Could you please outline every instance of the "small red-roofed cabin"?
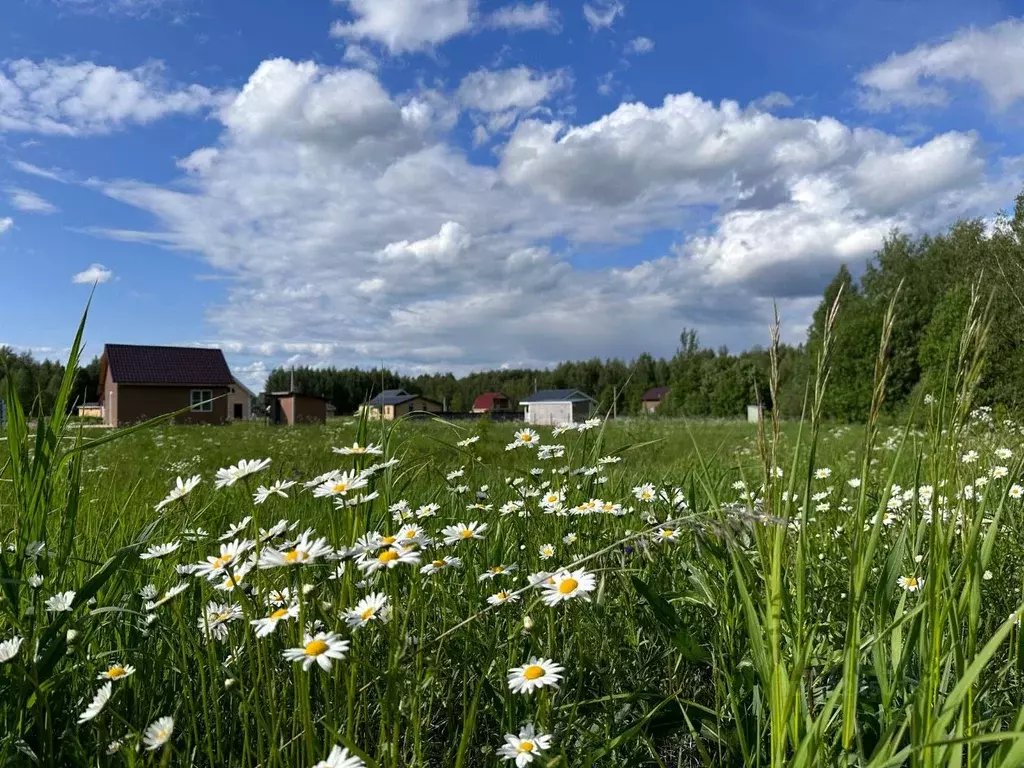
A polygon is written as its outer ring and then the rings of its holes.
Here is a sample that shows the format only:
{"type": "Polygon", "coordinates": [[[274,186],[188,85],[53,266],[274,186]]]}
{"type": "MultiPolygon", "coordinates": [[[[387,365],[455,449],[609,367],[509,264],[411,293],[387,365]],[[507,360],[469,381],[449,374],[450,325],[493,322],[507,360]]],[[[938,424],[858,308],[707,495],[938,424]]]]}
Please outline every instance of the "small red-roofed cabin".
{"type": "Polygon", "coordinates": [[[509,398],[501,392],[490,392],[479,395],[474,401],[471,412],[479,414],[493,412],[503,412],[511,410],[511,403],[509,398]]]}

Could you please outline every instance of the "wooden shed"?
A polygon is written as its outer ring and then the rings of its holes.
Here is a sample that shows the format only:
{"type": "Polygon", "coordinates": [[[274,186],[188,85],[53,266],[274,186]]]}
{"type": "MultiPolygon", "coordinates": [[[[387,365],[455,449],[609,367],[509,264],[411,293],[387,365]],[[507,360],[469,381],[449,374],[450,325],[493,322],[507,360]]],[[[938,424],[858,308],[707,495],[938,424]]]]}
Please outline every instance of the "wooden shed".
{"type": "Polygon", "coordinates": [[[279,425],[322,424],[326,423],[328,401],[323,397],[291,391],[270,393],[269,411],[268,415],[271,424],[279,425]]]}

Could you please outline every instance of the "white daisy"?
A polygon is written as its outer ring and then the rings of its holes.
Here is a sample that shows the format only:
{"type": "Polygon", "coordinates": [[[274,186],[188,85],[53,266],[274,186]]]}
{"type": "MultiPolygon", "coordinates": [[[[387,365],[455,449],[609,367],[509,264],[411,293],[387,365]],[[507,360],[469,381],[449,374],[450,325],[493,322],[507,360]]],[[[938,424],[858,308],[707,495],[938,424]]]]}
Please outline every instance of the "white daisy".
{"type": "Polygon", "coordinates": [[[348,749],[335,745],[332,749],[326,760],[316,763],[312,768],[365,768],[365,763],[361,758],[350,754],[348,749]]]}
{"type": "Polygon", "coordinates": [[[420,563],[421,557],[418,551],[396,547],[391,547],[374,556],[364,555],[357,563],[358,567],[365,573],[372,574],[379,570],[394,568],[402,564],[414,565],[420,563]]]}
{"type": "Polygon", "coordinates": [[[215,487],[219,489],[225,487],[231,486],[239,480],[247,476],[263,470],[271,464],[271,458],[264,458],[266,459],[241,460],[235,465],[224,468],[218,469],[216,475],[215,487]]]}
{"type": "Polygon", "coordinates": [[[542,753],[550,748],[553,738],[549,735],[536,733],[533,724],[527,724],[520,731],[518,735],[510,734],[505,735],[505,743],[497,750],[497,754],[507,761],[515,760],[517,768],[523,768],[529,764],[542,753]]]}
{"type": "Polygon", "coordinates": [[[551,660],[532,657],[528,664],[510,669],[507,676],[509,689],[514,693],[528,694],[543,687],[550,687],[557,688],[564,668],[551,660]]]}
{"type": "Polygon", "coordinates": [[[116,663],[109,666],[108,669],[100,673],[96,679],[111,681],[115,681],[127,678],[135,672],[135,668],[130,665],[121,665],[116,663]]]}
{"type": "Polygon", "coordinates": [[[300,565],[312,563],[319,558],[330,554],[333,550],[323,537],[311,540],[313,533],[312,529],[306,529],[288,549],[282,550],[271,548],[264,549],[261,553],[259,567],[262,569],[300,565]]]}
{"type": "Polygon", "coordinates": [[[254,546],[251,540],[235,540],[220,545],[219,555],[207,557],[205,562],[195,564],[192,571],[194,575],[201,576],[211,580],[221,577],[229,567],[235,568],[239,563],[241,556],[254,546]]]}
{"type": "Polygon", "coordinates": [[[345,612],[345,620],[349,627],[354,629],[364,627],[372,620],[386,621],[390,613],[388,603],[388,599],[384,594],[375,592],[367,595],[358,602],[355,607],[345,612]]]}
{"type": "Polygon", "coordinates": [[[5,663],[13,659],[17,655],[23,641],[23,637],[16,636],[10,639],[0,642],[0,663],[5,663]]]}
{"type": "Polygon", "coordinates": [[[918,591],[923,588],[925,580],[923,577],[909,576],[901,576],[898,580],[898,585],[908,592],[913,592],[918,591]]]}
{"type": "Polygon", "coordinates": [[[539,437],[538,433],[531,429],[527,428],[516,432],[514,435],[515,444],[530,447],[536,447],[539,443],[539,437]]]}
{"type": "Polygon", "coordinates": [[[336,447],[331,448],[333,453],[343,455],[383,455],[383,449],[371,443],[363,447],[355,441],[352,445],[340,448],[336,447]]]}
{"type": "Polygon", "coordinates": [[[462,567],[462,562],[459,557],[446,556],[445,557],[431,561],[420,568],[420,572],[425,575],[431,575],[447,568],[453,568],[457,569],[462,567]]]}
{"type": "Polygon", "coordinates": [[[343,660],[350,645],[349,641],[341,639],[337,633],[331,632],[320,632],[312,636],[306,634],[303,640],[304,646],[296,648],[290,648],[283,651],[284,658],[289,661],[302,663],[302,668],[307,671],[315,663],[324,670],[330,670],[334,660],[343,660]]]}
{"type": "Polygon", "coordinates": [[[501,591],[487,597],[487,601],[491,606],[496,606],[519,601],[520,596],[514,593],[506,591],[501,591]]]}
{"type": "Polygon", "coordinates": [[[256,637],[263,638],[273,633],[276,629],[279,623],[297,617],[299,612],[299,606],[294,604],[293,605],[276,609],[266,617],[249,621],[255,628],[254,633],[256,637]]]}
{"type": "Polygon", "coordinates": [[[491,580],[501,576],[510,574],[514,572],[518,569],[518,565],[513,563],[506,566],[502,564],[494,566],[490,568],[478,577],[479,581],[487,580],[491,580]]]}
{"type": "Polygon", "coordinates": [[[577,598],[589,602],[590,598],[588,594],[596,588],[596,580],[594,575],[582,569],[574,571],[563,570],[555,573],[542,586],[544,603],[550,606],[554,606],[561,602],[577,598]]]}
{"type": "Polygon", "coordinates": [[[76,595],[76,591],[68,591],[63,593],[59,593],[52,596],[45,601],[45,606],[48,611],[55,612],[68,612],[72,610],[72,605],[76,595]]]}
{"type": "Polygon", "coordinates": [[[468,524],[460,523],[455,525],[447,526],[441,531],[445,544],[452,544],[471,539],[482,539],[484,533],[488,528],[487,524],[474,521],[468,524]]]}
{"type": "Polygon", "coordinates": [[[285,481],[279,480],[269,487],[259,486],[253,496],[254,504],[263,504],[272,495],[276,495],[288,499],[288,495],[285,491],[295,485],[296,481],[285,481]]]}
{"type": "Polygon", "coordinates": [[[178,540],[169,543],[152,545],[145,551],[139,555],[139,559],[145,560],[152,559],[159,559],[175,552],[182,545],[178,540]]]}
{"type": "Polygon", "coordinates": [[[171,738],[174,728],[174,719],[169,716],[165,716],[158,719],[148,726],[143,736],[143,742],[146,749],[150,751],[154,750],[164,745],[171,738]]]}
{"type": "Polygon", "coordinates": [[[159,511],[169,504],[188,495],[201,481],[201,476],[195,475],[183,481],[181,477],[177,477],[175,485],[166,497],[154,507],[154,511],[159,511]]]}
{"type": "Polygon", "coordinates": [[[112,696],[112,683],[108,682],[101,687],[85,710],[81,713],[78,719],[78,724],[82,724],[91,720],[98,716],[112,696]]]}
{"type": "Polygon", "coordinates": [[[340,472],[336,473],[313,490],[314,497],[329,497],[344,496],[353,491],[367,486],[368,481],[364,475],[353,470],[345,473],[340,472]]]}

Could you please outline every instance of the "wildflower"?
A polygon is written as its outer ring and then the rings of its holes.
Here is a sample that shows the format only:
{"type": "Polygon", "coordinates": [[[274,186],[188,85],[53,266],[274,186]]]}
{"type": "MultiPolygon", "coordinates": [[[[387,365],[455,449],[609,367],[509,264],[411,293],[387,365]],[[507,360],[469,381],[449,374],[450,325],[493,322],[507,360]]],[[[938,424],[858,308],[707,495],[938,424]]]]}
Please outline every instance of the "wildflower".
{"type": "Polygon", "coordinates": [[[542,560],[547,560],[551,558],[555,555],[555,547],[551,544],[545,544],[540,547],[538,551],[539,555],[542,560]]]}
{"type": "Polygon", "coordinates": [[[206,637],[218,640],[224,640],[228,634],[228,624],[243,617],[242,609],[237,605],[228,603],[222,604],[211,601],[205,606],[203,615],[197,620],[197,625],[206,637]]]}
{"type": "Polygon", "coordinates": [[[815,479],[822,480],[827,479],[831,476],[832,472],[830,468],[824,467],[815,470],[814,475],[815,479]]]}
{"type": "Polygon", "coordinates": [[[158,719],[149,725],[144,733],[143,740],[146,749],[150,751],[154,750],[162,746],[171,738],[174,728],[174,719],[169,716],[165,716],[158,719]]]}
{"type": "Polygon", "coordinates": [[[232,572],[227,573],[222,581],[215,588],[222,591],[231,591],[237,588],[241,588],[245,586],[244,581],[245,577],[251,569],[251,564],[245,563],[232,572]]]}
{"type": "Polygon", "coordinates": [[[345,496],[351,491],[365,487],[369,483],[365,476],[354,471],[344,473],[336,473],[322,484],[314,488],[313,493],[314,497],[337,496],[345,496]]]}
{"type": "Polygon", "coordinates": [[[255,459],[251,460],[242,459],[235,465],[224,468],[218,469],[216,475],[215,487],[218,489],[231,486],[239,480],[247,476],[263,470],[270,465],[271,459],[268,458],[259,460],[255,459]]]}
{"type": "Polygon", "coordinates": [[[364,627],[371,621],[377,620],[384,621],[390,617],[388,599],[384,594],[375,592],[367,595],[358,602],[355,607],[345,612],[345,620],[349,627],[354,629],[364,627]]]}
{"type": "Polygon", "coordinates": [[[606,455],[608,456],[601,457],[598,461],[599,464],[604,465],[616,464],[622,461],[622,456],[610,455],[606,455]]]}
{"type": "Polygon", "coordinates": [[[221,545],[218,556],[208,556],[206,562],[195,564],[192,571],[194,575],[202,576],[210,580],[216,579],[224,572],[226,568],[235,566],[241,556],[253,546],[253,542],[249,540],[237,540],[221,545]]]}
{"type": "Polygon", "coordinates": [[[135,672],[135,668],[130,665],[113,664],[105,671],[100,673],[97,679],[103,680],[114,681],[120,680],[129,677],[135,672]]]}
{"type": "Polygon", "coordinates": [[[528,428],[515,432],[514,437],[515,445],[520,446],[535,447],[539,442],[539,437],[538,433],[531,429],[528,428]]]}
{"type": "Polygon", "coordinates": [[[308,564],[323,556],[330,554],[333,550],[328,544],[326,538],[310,539],[313,534],[312,529],[307,529],[300,536],[288,549],[284,550],[269,548],[262,551],[259,564],[260,569],[308,564]]]}
{"type": "Polygon", "coordinates": [[[513,563],[507,566],[502,564],[497,565],[490,568],[478,577],[478,581],[488,580],[492,580],[496,577],[509,574],[514,572],[518,569],[518,565],[513,563]]]}
{"type": "Polygon", "coordinates": [[[431,575],[447,568],[462,568],[462,563],[461,559],[457,557],[446,556],[440,559],[434,560],[421,567],[420,572],[425,575],[431,575]]]}
{"type": "Polygon", "coordinates": [[[993,578],[993,574],[991,570],[986,570],[983,574],[983,580],[990,580],[993,578]]]}
{"type": "Polygon", "coordinates": [[[334,745],[326,760],[316,763],[313,768],[365,768],[365,763],[361,758],[349,754],[349,749],[334,745]]]}
{"type": "Polygon", "coordinates": [[[295,485],[296,481],[285,481],[279,480],[269,487],[259,486],[253,496],[254,504],[264,504],[271,495],[275,495],[288,499],[288,495],[285,491],[295,485]]]}
{"type": "Polygon", "coordinates": [[[634,496],[637,500],[645,502],[652,502],[655,498],[655,489],[653,484],[649,483],[646,483],[641,485],[637,486],[632,489],[634,496]]]}
{"type": "Polygon", "coordinates": [[[570,545],[575,544],[578,540],[578,536],[575,532],[570,532],[564,536],[562,540],[565,544],[570,545]]]}
{"type": "Polygon", "coordinates": [[[440,505],[433,503],[420,506],[415,513],[418,519],[423,519],[436,516],[436,513],[440,510],[440,505]]]}
{"type": "Polygon", "coordinates": [[[1018,484],[1013,484],[1010,488],[1008,492],[1009,497],[1015,499],[1020,499],[1024,494],[1024,487],[1018,484]]]}
{"type": "Polygon", "coordinates": [[[852,478],[847,481],[848,486],[855,489],[860,487],[861,483],[861,478],[852,478]]]}
{"type": "Polygon", "coordinates": [[[1005,447],[996,449],[994,453],[999,460],[1007,460],[1013,457],[1013,451],[1005,447]]]}
{"type": "Polygon", "coordinates": [[[477,442],[481,438],[477,435],[475,435],[470,437],[463,440],[458,441],[457,444],[458,447],[467,447],[477,442]]]}
{"type": "Polygon", "coordinates": [[[72,605],[76,595],[76,591],[69,591],[56,594],[49,598],[45,602],[45,606],[48,611],[55,612],[68,612],[72,610],[72,605]]]}
{"type": "Polygon", "coordinates": [[[152,559],[159,559],[175,552],[180,546],[180,541],[175,541],[163,544],[152,545],[145,551],[139,555],[139,559],[145,560],[152,559]]]}
{"type": "Polygon", "coordinates": [[[396,537],[397,541],[404,545],[415,544],[422,546],[426,541],[427,537],[422,527],[415,524],[407,524],[399,530],[396,537]]]}
{"type": "Polygon", "coordinates": [[[484,533],[489,526],[485,523],[481,523],[474,521],[468,524],[461,523],[443,528],[441,533],[444,537],[444,544],[452,544],[462,541],[472,539],[482,539],[484,533]]]}
{"type": "Polygon", "coordinates": [[[589,603],[590,599],[588,593],[596,589],[596,580],[593,574],[581,569],[574,571],[562,570],[552,575],[551,579],[541,586],[544,592],[543,600],[547,605],[552,606],[564,601],[580,598],[589,603]]]}
{"type": "Polygon", "coordinates": [[[188,588],[187,583],[180,583],[167,590],[162,597],[154,602],[148,603],[146,605],[146,609],[150,611],[165,604],[188,588]]]}
{"type": "Polygon", "coordinates": [[[159,511],[169,504],[188,495],[201,481],[201,476],[195,475],[183,481],[179,475],[176,480],[175,485],[166,497],[154,507],[154,511],[159,511]]]}
{"type": "Polygon", "coordinates": [[[44,578],[39,574],[32,574],[27,580],[30,587],[34,589],[38,589],[44,582],[44,578]]]}
{"type": "Polygon", "coordinates": [[[680,532],[678,529],[661,527],[653,534],[653,539],[657,541],[672,542],[678,541],[680,537],[680,532]]]}
{"type": "Polygon", "coordinates": [[[527,664],[509,670],[507,677],[509,689],[514,693],[528,694],[543,687],[550,687],[557,688],[564,668],[551,660],[533,657],[527,664]]]}
{"type": "Polygon", "coordinates": [[[1009,469],[1004,466],[996,466],[990,471],[990,475],[992,479],[1000,479],[1006,477],[1009,473],[1009,469]]]}
{"type": "Polygon", "coordinates": [[[969,450],[961,456],[962,463],[969,464],[977,462],[979,455],[977,451],[973,450],[969,450]]]}
{"type": "Polygon", "coordinates": [[[111,697],[112,693],[112,683],[108,682],[100,688],[90,703],[78,718],[78,724],[83,724],[93,719],[99,715],[111,697]]]}
{"type": "Polygon", "coordinates": [[[497,754],[507,761],[515,760],[517,768],[523,768],[534,760],[537,756],[550,748],[552,740],[550,735],[536,733],[533,724],[526,724],[520,731],[518,735],[508,734],[504,735],[505,743],[497,750],[497,754]]]}
{"type": "Polygon", "coordinates": [[[0,663],[5,663],[13,659],[17,655],[23,640],[21,636],[16,636],[11,639],[0,642],[0,663]]]}
{"type": "Polygon", "coordinates": [[[923,588],[925,579],[923,577],[909,576],[901,576],[898,580],[898,585],[908,592],[914,592],[923,588]]]}
{"type": "Polygon", "coordinates": [[[299,608],[297,604],[293,604],[287,607],[278,608],[264,618],[250,620],[250,624],[255,627],[255,632],[256,637],[260,638],[268,636],[274,632],[280,622],[288,620],[297,617],[299,612],[299,608]]]}
{"type": "Polygon", "coordinates": [[[496,606],[511,602],[515,602],[521,599],[519,595],[506,591],[501,591],[487,597],[487,601],[491,606],[496,606]]]}
{"type": "Polygon", "coordinates": [[[342,448],[333,447],[332,452],[336,454],[345,455],[383,455],[383,449],[371,443],[362,447],[358,442],[354,442],[351,446],[342,447],[342,448]]]}
{"type": "Polygon", "coordinates": [[[420,553],[414,550],[395,547],[390,547],[374,557],[365,556],[358,562],[358,566],[364,573],[372,574],[381,569],[391,569],[403,563],[414,565],[419,563],[421,558],[420,553]]]}
{"type": "Polygon", "coordinates": [[[296,662],[301,661],[303,670],[307,671],[315,663],[325,671],[330,670],[334,659],[344,659],[350,643],[333,632],[320,632],[313,636],[305,634],[302,647],[286,649],[283,653],[285,660],[296,662]]]}

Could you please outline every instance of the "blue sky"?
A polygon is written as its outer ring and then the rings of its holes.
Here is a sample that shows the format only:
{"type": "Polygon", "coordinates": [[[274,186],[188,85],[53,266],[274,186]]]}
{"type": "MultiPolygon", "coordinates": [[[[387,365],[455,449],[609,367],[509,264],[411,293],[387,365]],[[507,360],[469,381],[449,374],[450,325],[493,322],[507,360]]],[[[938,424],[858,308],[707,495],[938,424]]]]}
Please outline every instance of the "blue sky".
{"type": "Polygon", "coordinates": [[[994,216],[1024,185],[1021,125],[1024,79],[1024,4],[992,1],[720,2],[405,0],[10,0],[0,36],[0,259],[6,287],[0,306],[0,343],[60,356],[95,279],[100,279],[87,332],[90,353],[109,342],[221,345],[234,368],[254,386],[274,364],[390,365],[407,371],[549,364],[567,358],[672,352],[682,327],[697,327],[705,343],[740,348],[764,342],[772,301],[779,301],[789,339],[800,340],[823,284],[844,261],[858,270],[893,226],[915,233],[940,230],[960,216],[994,216]]]}

